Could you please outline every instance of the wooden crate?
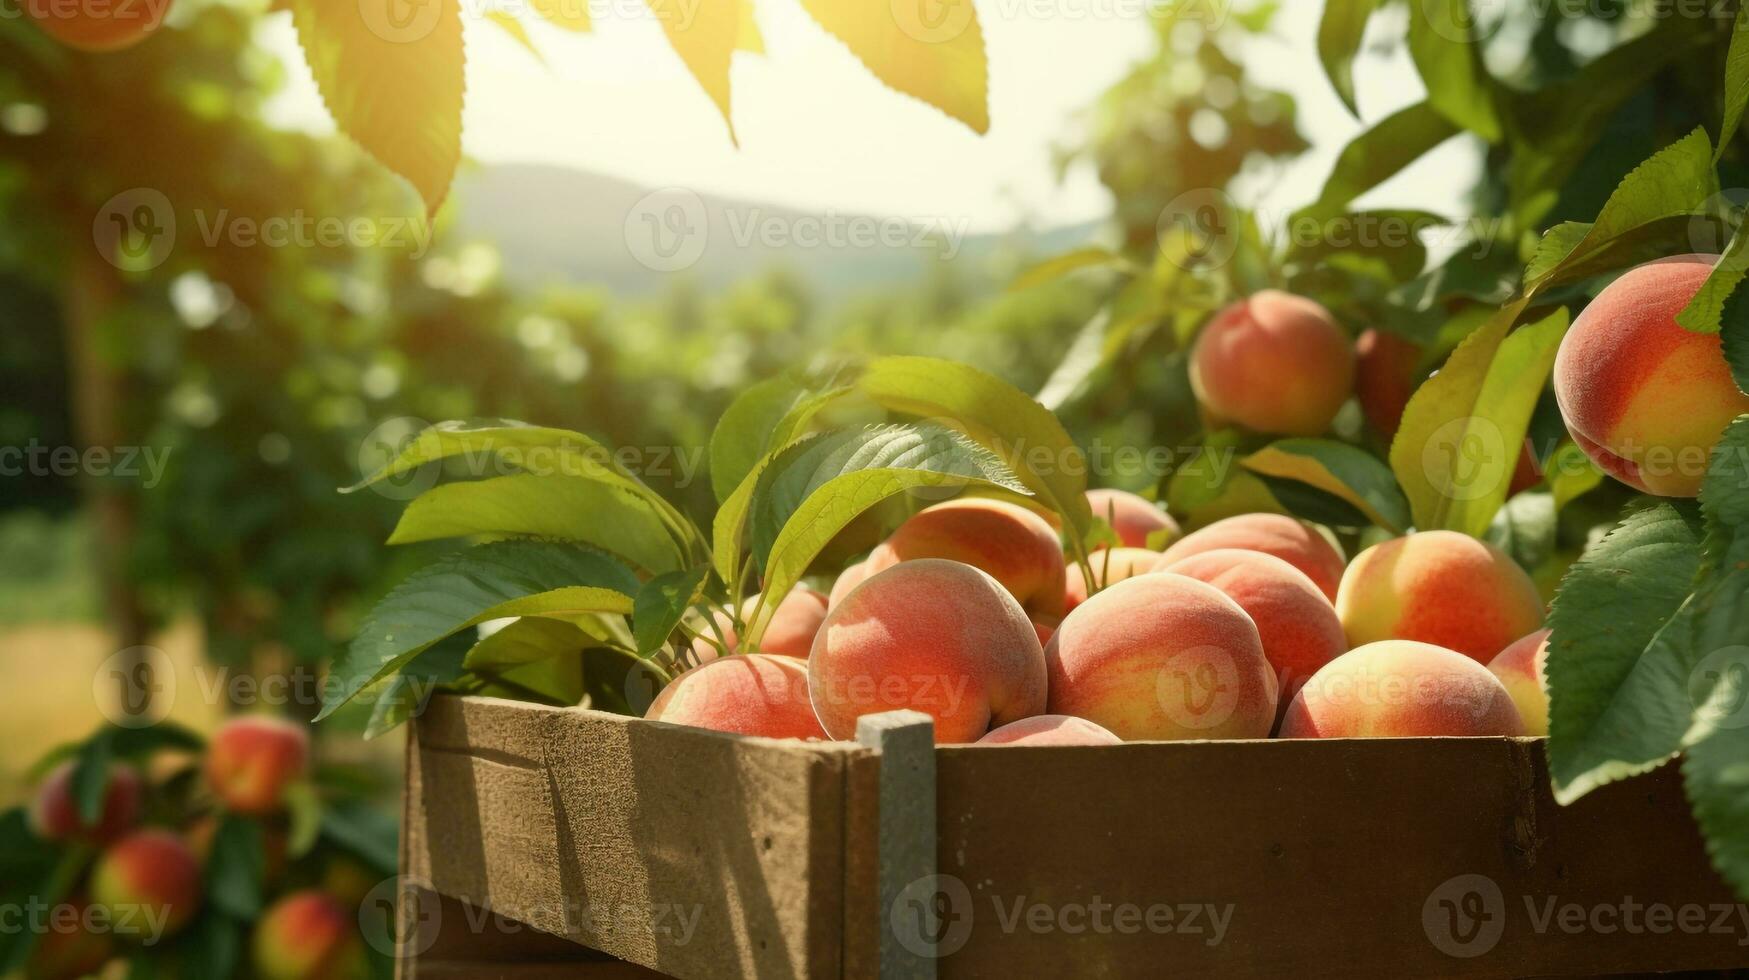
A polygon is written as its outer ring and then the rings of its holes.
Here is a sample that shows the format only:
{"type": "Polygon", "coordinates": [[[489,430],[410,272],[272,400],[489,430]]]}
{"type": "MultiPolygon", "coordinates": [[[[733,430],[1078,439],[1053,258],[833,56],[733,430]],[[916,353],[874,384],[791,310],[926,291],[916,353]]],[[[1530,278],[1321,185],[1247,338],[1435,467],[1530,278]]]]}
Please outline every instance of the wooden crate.
{"type": "Polygon", "coordinates": [[[402,960],[403,977],[578,975],[580,969],[645,969],[680,978],[1132,976],[1544,976],[1727,969],[1749,965],[1749,917],[1710,868],[1672,768],[1610,786],[1567,808],[1553,803],[1540,740],[1479,738],[1147,743],[1065,748],[933,747],[926,718],[902,712],[865,720],[860,743],[819,744],[737,737],[582,710],[561,710],[486,699],[436,698],[409,743],[403,874],[428,894],[402,960]]]}

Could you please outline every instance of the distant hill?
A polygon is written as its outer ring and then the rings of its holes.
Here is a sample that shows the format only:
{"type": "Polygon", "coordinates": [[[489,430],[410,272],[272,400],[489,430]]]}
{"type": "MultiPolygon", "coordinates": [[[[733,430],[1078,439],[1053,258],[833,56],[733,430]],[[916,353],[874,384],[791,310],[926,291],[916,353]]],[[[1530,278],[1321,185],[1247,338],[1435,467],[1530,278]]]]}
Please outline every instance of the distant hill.
{"type": "Polygon", "coordinates": [[[655,190],[612,177],[561,167],[533,165],[496,165],[463,172],[454,186],[456,237],[490,240],[502,251],[506,278],[515,286],[536,287],[553,282],[602,284],[621,294],[638,295],[664,291],[678,275],[710,290],[778,266],[793,270],[822,295],[860,293],[914,281],[950,249],[956,263],[982,270],[999,253],[1043,257],[1087,244],[1099,230],[1093,223],[1042,230],[961,236],[956,229],[919,227],[898,220],[835,212],[809,213],[773,205],[698,195],[683,189],[655,190]]]}

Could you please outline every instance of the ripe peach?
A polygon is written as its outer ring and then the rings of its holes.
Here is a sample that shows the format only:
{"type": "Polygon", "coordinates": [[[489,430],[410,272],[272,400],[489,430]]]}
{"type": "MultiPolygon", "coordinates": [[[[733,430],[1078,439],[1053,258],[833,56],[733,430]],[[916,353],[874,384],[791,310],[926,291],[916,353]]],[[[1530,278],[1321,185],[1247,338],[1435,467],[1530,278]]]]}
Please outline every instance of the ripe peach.
{"type": "Polygon", "coordinates": [[[24,976],[28,980],[73,980],[99,973],[116,954],[111,934],[105,929],[92,928],[97,925],[85,903],[67,902],[56,906],[47,913],[46,930],[39,938],[26,966],[24,976]]]}
{"type": "Polygon", "coordinates": [[[177,835],[160,829],[142,830],[120,840],[102,855],[91,875],[92,903],[103,908],[119,933],[151,945],[190,922],[202,899],[202,877],[199,863],[189,846],[177,835]]]}
{"type": "Polygon", "coordinates": [[[1161,548],[1181,535],[1179,526],[1165,510],[1137,494],[1115,489],[1094,489],[1086,492],[1086,497],[1094,516],[1109,523],[1123,546],[1135,548],[1150,548],[1149,537],[1163,537],[1164,541],[1158,541],[1152,547],[1161,548]]]}
{"type": "MultiPolygon", "coordinates": [[[[815,635],[826,614],[828,600],[825,595],[804,586],[797,586],[776,605],[761,641],[759,652],[801,658],[807,657],[815,635]]],[[[738,649],[738,636],[729,618],[721,612],[712,612],[732,653],[738,649]]],[[[692,644],[699,661],[714,659],[718,654],[717,647],[708,639],[700,638],[692,644]]],[[[755,594],[742,602],[740,613],[744,622],[754,614],[759,598],[755,594]]],[[[716,633],[707,629],[707,636],[714,640],[716,633]]]]}
{"type": "Polygon", "coordinates": [[[1198,334],[1190,355],[1190,383],[1199,403],[1211,414],[1258,432],[1286,435],[1316,436],[1323,433],[1353,391],[1355,356],[1348,337],[1327,310],[1315,301],[1275,290],[1264,290],[1221,311],[1198,334]]]}
{"type": "MultiPolygon", "coordinates": [[[[1161,553],[1143,548],[1121,547],[1092,553],[1088,559],[1096,581],[1104,587],[1137,575],[1153,571],[1160,558],[1161,553]]],[[[1081,567],[1077,564],[1067,566],[1065,605],[1071,611],[1088,598],[1089,590],[1081,567]]]]}
{"type": "Polygon", "coordinates": [[[732,733],[777,738],[826,738],[810,702],[807,666],[795,657],[771,654],[740,654],[716,659],[684,672],[667,685],[651,704],[645,715],[647,719],[732,733]]]}
{"type": "Polygon", "coordinates": [[[99,820],[92,826],[81,819],[73,785],[75,762],[67,761],[54,768],[40,786],[29,813],[32,832],[42,840],[56,842],[79,839],[102,843],[113,840],[132,828],[138,820],[142,804],[143,784],[136,770],[129,766],[120,764],[112,766],[108,775],[99,820]]]}
{"type": "Polygon", "coordinates": [[[308,890],[285,896],[270,907],[257,926],[253,939],[253,959],[258,976],[264,980],[364,980],[369,971],[356,912],[322,891],[308,890]]]}
{"type": "Polygon", "coordinates": [[[1418,346],[1394,334],[1369,328],[1361,334],[1356,343],[1355,392],[1365,418],[1374,431],[1387,441],[1395,437],[1407,404],[1415,389],[1421,350],[1418,346]]]}
{"type": "Polygon", "coordinates": [[[828,609],[834,607],[853,589],[869,576],[870,572],[868,564],[866,560],[851,565],[844,570],[835,581],[828,597],[828,609]]]}
{"type": "Polygon", "coordinates": [[[273,814],[282,809],[287,788],[304,777],[309,763],[310,745],[308,730],[296,722],[262,716],[247,716],[229,720],[220,727],[210,742],[205,769],[207,780],[214,793],[227,808],[241,814],[260,816],[273,814]]]}
{"type": "Polygon", "coordinates": [[[1515,639],[1542,626],[1545,605],[1530,576],[1499,548],[1456,531],[1425,531],[1383,542],[1359,554],[1342,579],[1335,605],[1351,646],[1356,647],[1386,639],[1414,640],[1445,647],[1484,663],[1515,639]]]}
{"type": "Polygon", "coordinates": [[[991,731],[979,739],[975,744],[996,745],[1096,745],[1121,744],[1122,740],[1104,728],[1092,722],[1072,716],[1047,714],[1035,716],[1006,724],[991,731]]]}
{"type": "Polygon", "coordinates": [[[1723,353],[1719,335],[1690,332],[1676,323],[1675,317],[1696,294],[1718,260],[1716,255],[1680,255],[1640,265],[1614,281],[1584,308],[1562,340],[1553,370],[1554,388],[1565,422],[1576,443],[1606,472],[1634,488],[1661,496],[1696,497],[1709,465],[1710,453],[1729,421],[1749,411],[1749,397],[1737,388],[1723,353]]]}
{"type": "Polygon", "coordinates": [[[829,613],[808,663],[814,707],[825,730],[836,739],[852,738],[861,715],[906,708],[934,716],[937,743],[971,743],[994,727],[1044,712],[1046,701],[1045,662],[1035,627],[1013,596],[991,574],[970,565],[940,558],[902,562],[870,576],[829,613]]]}
{"type": "Polygon", "coordinates": [[[1488,668],[1503,684],[1512,698],[1524,723],[1525,734],[1536,736],[1548,735],[1549,725],[1549,699],[1543,679],[1548,650],[1549,630],[1543,629],[1527,635],[1509,645],[1488,663],[1488,668]]]}
{"type": "Polygon", "coordinates": [[[169,0],[133,0],[129,2],[101,0],[25,0],[23,7],[43,31],[68,47],[94,53],[114,52],[139,43],[161,26],[170,5],[169,0]]]}
{"type": "Polygon", "coordinates": [[[1258,627],[1236,602],[1213,587],[1183,576],[1150,574],[1122,581],[1094,595],[1067,616],[1044,653],[1049,673],[1048,711],[1092,720],[1124,740],[1157,739],[1260,738],[1268,736],[1276,716],[1276,675],[1265,656],[1258,627]]]}
{"type": "Polygon", "coordinates": [[[1474,660],[1452,650],[1425,643],[1403,640],[1387,640],[1356,648],[1321,668],[1302,688],[1284,713],[1280,737],[1516,736],[1523,733],[1523,724],[1508,692],[1495,676],[1474,660]]]}
{"type": "Polygon", "coordinates": [[[1280,558],[1307,575],[1329,599],[1334,600],[1344,571],[1344,560],[1336,545],[1319,530],[1293,518],[1278,514],[1255,513],[1226,518],[1192,533],[1165,551],[1156,567],[1163,568],[1193,555],[1221,549],[1238,549],[1258,551],[1280,558]]]}
{"type": "Polygon", "coordinates": [[[1060,617],[1064,611],[1065,564],[1060,538],[1050,524],[1029,509],[1004,501],[965,497],[930,507],[911,517],[871,553],[865,564],[871,576],[906,561],[925,558],[947,559],[971,565],[988,573],[1010,592],[1028,614],[1041,617],[1060,617]]]}
{"type": "Polygon", "coordinates": [[[1331,603],[1308,577],[1285,561],[1262,552],[1224,549],[1196,554],[1163,568],[1163,572],[1187,576],[1214,586],[1234,600],[1256,622],[1265,655],[1276,672],[1279,693],[1277,719],[1298,689],[1319,669],[1348,650],[1344,629],[1331,603]]]}

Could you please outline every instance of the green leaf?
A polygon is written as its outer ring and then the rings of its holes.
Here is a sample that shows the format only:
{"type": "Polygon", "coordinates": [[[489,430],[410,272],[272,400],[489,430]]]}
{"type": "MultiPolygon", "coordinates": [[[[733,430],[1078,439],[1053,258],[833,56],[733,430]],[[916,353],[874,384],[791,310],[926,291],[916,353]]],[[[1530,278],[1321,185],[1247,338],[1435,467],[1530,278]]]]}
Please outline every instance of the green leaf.
{"type": "Polygon", "coordinates": [[[1291,438],[1280,440],[1245,458],[1242,465],[1253,473],[1306,484],[1347,502],[1370,522],[1396,534],[1402,534],[1410,525],[1409,505],[1389,467],[1368,452],[1348,444],[1324,439],[1291,438]]]}
{"type": "Polygon", "coordinates": [[[1737,727],[1719,733],[1688,750],[1683,766],[1685,788],[1696,821],[1707,843],[1708,852],[1715,867],[1740,897],[1749,896],[1749,727],[1737,727]]]}
{"type": "MultiPolygon", "coordinates": [[[[0,827],[6,834],[5,841],[31,844],[29,856],[7,855],[0,866],[7,873],[0,876],[0,902],[7,908],[18,910],[37,904],[55,907],[71,895],[88,868],[93,856],[90,847],[80,845],[64,849],[58,853],[44,842],[38,841],[31,835],[23,810],[8,811],[0,827]]],[[[0,976],[12,976],[23,970],[40,938],[40,930],[12,927],[0,930],[0,976]]]]}
{"type": "Polygon", "coordinates": [[[1405,209],[1385,209],[1354,212],[1329,217],[1320,222],[1309,216],[1299,218],[1290,229],[1291,240],[1283,261],[1314,268],[1337,261],[1351,261],[1355,258],[1375,260],[1382,264],[1393,283],[1408,280],[1422,273],[1428,255],[1421,236],[1424,231],[1451,224],[1446,219],[1430,212],[1405,209]]]}
{"type": "Polygon", "coordinates": [[[417,653],[393,673],[370,685],[362,699],[372,707],[363,735],[368,741],[388,733],[421,714],[438,688],[455,683],[463,676],[463,661],[470,647],[468,634],[457,634],[444,638],[417,653]]]}
{"type": "Polygon", "coordinates": [[[1054,414],[1025,393],[994,376],[964,364],[924,357],[889,357],[873,361],[856,386],[886,409],[923,418],[948,421],[997,455],[1024,486],[1061,517],[1071,540],[1079,541],[1090,525],[1091,513],[1085,498],[1087,469],[1085,457],[1054,414]]]}
{"type": "Polygon", "coordinates": [[[338,657],[331,671],[330,687],[337,687],[340,696],[329,699],[319,717],[325,717],[368,686],[392,674],[437,641],[489,619],[516,616],[562,616],[596,612],[629,614],[639,584],[634,574],[622,564],[598,552],[570,543],[510,539],[450,554],[408,578],[373,609],[350,647],[338,657]]]}
{"type": "Polygon", "coordinates": [[[709,447],[710,471],[713,489],[719,503],[723,503],[743,484],[765,456],[793,441],[820,410],[852,390],[835,384],[817,385],[808,379],[785,374],[758,382],[750,386],[734,399],[720,418],[712,434],[709,447]]]}
{"type": "Polygon", "coordinates": [[[926,490],[945,498],[954,491],[980,487],[1027,493],[1019,481],[996,457],[949,428],[926,424],[870,427],[864,430],[830,433],[795,446],[770,468],[761,488],[754,523],[755,555],[762,560],[765,588],[741,640],[743,648],[756,650],[777,603],[764,603],[763,596],[786,596],[823,548],[856,517],[877,504],[903,492],[926,490]]]}
{"type": "Polygon", "coordinates": [[[922,100],[983,135],[989,128],[987,64],[982,29],[972,0],[946,0],[926,7],[880,4],[846,3],[836,0],[802,0],[802,7],[825,30],[844,43],[878,80],[895,90],[922,100]]]}
{"type": "Polygon", "coordinates": [[[461,157],[461,122],[464,86],[464,55],[459,3],[426,3],[405,13],[391,0],[334,3],[321,0],[289,0],[292,22],[320,94],[338,128],[391,170],[406,178],[423,199],[430,215],[444,203],[461,157]]]}
{"type": "Polygon", "coordinates": [[[1296,214],[1293,220],[1297,222],[1303,217],[1321,221],[1342,214],[1357,197],[1382,183],[1432,149],[1460,132],[1459,126],[1428,102],[1421,102],[1399,111],[1357,136],[1341,152],[1316,201],[1296,214]]]}
{"type": "Polygon", "coordinates": [[[1552,629],[1546,672],[1551,698],[1549,761],[1557,798],[1565,804],[1604,784],[1655,768],[1679,748],[1678,740],[1687,727],[1689,703],[1685,682],[1652,657],[1648,647],[1685,604],[1702,561],[1700,517],[1691,506],[1660,502],[1633,513],[1568,571],[1553,604],[1548,626],[1552,629]]]}
{"type": "Polygon", "coordinates": [[[1563,442],[1554,452],[1544,466],[1545,477],[1553,497],[1553,502],[1557,511],[1563,510],[1569,503],[1600,485],[1606,475],[1585,452],[1572,442],[1563,442]]]}
{"type": "Polygon", "coordinates": [[[1338,95],[1351,114],[1359,116],[1353,76],[1353,63],[1362,45],[1367,23],[1380,4],[1380,0],[1326,0],[1317,35],[1317,52],[1326,74],[1338,95]]]}
{"type": "Polygon", "coordinates": [[[710,3],[684,2],[680,0],[644,0],[657,19],[671,46],[722,115],[733,141],[735,137],[731,108],[730,62],[741,30],[742,4],[751,0],[716,0],[710,3]]]}
{"type": "Polygon", "coordinates": [[[1594,223],[1579,233],[1581,227],[1568,222],[1551,232],[1552,242],[1541,245],[1525,279],[1526,291],[1532,293],[1546,287],[1600,272],[1594,259],[1613,243],[1673,219],[1685,229],[1690,218],[1718,191],[1717,176],[1712,163],[1711,145],[1704,130],[1699,128],[1652,156],[1624,178],[1606,202],[1594,223]]]}
{"type": "Polygon", "coordinates": [[[399,819],[393,814],[359,801],[337,801],[323,813],[322,837],[337,847],[363,860],[384,875],[396,874],[399,864],[399,819]]]}
{"type": "Polygon", "coordinates": [[[633,614],[633,629],[638,652],[646,656],[658,650],[675,630],[689,608],[698,601],[709,575],[709,567],[700,566],[693,569],[671,572],[655,577],[645,584],[635,598],[633,614]]]}
{"type": "Polygon", "coordinates": [[[251,819],[228,813],[221,820],[215,833],[206,872],[208,893],[215,908],[223,913],[245,921],[255,919],[262,911],[266,853],[264,835],[260,824],[251,819]]]}
{"type": "Polygon", "coordinates": [[[1726,304],[1749,271],[1749,223],[1737,229],[1719,260],[1695,296],[1676,317],[1676,322],[1684,328],[1694,332],[1712,334],[1720,332],[1726,304]]]}
{"type": "Polygon", "coordinates": [[[1010,292],[1019,292],[1056,280],[1075,272],[1090,268],[1111,269],[1136,274],[1140,273],[1128,259],[1116,252],[1102,247],[1091,246],[1074,250],[1048,259],[1031,266],[1012,281],[1006,289],[1010,292]]]}
{"type": "Polygon", "coordinates": [[[1724,109],[1715,157],[1719,157],[1735,137],[1745,109],[1749,102],[1749,7],[1740,7],[1735,20],[1726,60],[1726,73],[1724,91],[1724,109]]]}
{"type": "Polygon", "coordinates": [[[223,912],[201,916],[177,942],[180,964],[186,976],[219,978],[234,976],[242,957],[244,927],[239,918],[223,912]]]}
{"type": "Polygon", "coordinates": [[[289,816],[287,855],[295,861],[309,854],[319,839],[324,812],[323,801],[313,785],[307,782],[298,782],[288,788],[285,795],[286,809],[289,816]]]}
{"type": "Polygon", "coordinates": [[[469,672],[496,672],[540,662],[554,657],[578,654],[590,639],[574,622],[540,617],[520,618],[476,642],[466,653],[462,667],[469,672]]]}
{"type": "Polygon", "coordinates": [[[94,827],[101,818],[113,760],[113,730],[106,728],[86,742],[77,754],[71,784],[81,824],[94,827]]]}
{"type": "Polygon", "coordinates": [[[1521,299],[1502,310],[1462,342],[1435,376],[1420,386],[1410,400],[1390,453],[1391,465],[1410,502],[1416,528],[1457,530],[1477,537],[1484,535],[1507,493],[1535,407],[1569,322],[1564,308],[1538,322],[1507,332],[1527,304],[1521,299]]]}
{"type": "Polygon", "coordinates": [[[1749,392],[1749,290],[1740,290],[1732,293],[1726,301],[1720,317],[1721,327],[1720,332],[1723,351],[1739,390],[1749,392]]]}
{"type": "Polygon", "coordinates": [[[1501,122],[1494,104],[1494,84],[1484,68],[1478,47],[1474,42],[1475,20],[1467,0],[1419,0],[1410,17],[1409,47],[1412,58],[1425,83],[1430,104],[1448,118],[1491,143],[1499,142],[1503,135],[1501,122]]]}
{"type": "Polygon", "coordinates": [[[637,567],[657,574],[680,567],[685,557],[684,545],[676,540],[646,495],[629,489],[617,482],[601,482],[564,475],[519,474],[435,486],[415,499],[403,513],[388,543],[394,545],[474,535],[558,538],[590,544],[628,560],[637,567]]]}
{"type": "Polygon", "coordinates": [[[1503,550],[1525,569],[1538,569],[1553,556],[1557,542],[1557,511],[1553,495],[1546,491],[1525,491],[1511,497],[1497,512],[1484,538],[1503,550]]]}

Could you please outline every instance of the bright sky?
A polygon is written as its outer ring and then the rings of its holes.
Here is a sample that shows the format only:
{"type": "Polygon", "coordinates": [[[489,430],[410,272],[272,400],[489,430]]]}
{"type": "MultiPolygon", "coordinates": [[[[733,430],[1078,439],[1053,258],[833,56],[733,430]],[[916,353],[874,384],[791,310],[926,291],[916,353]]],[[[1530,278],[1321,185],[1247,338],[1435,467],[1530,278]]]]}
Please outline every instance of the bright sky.
{"type": "MultiPolygon", "coordinates": [[[[761,0],[756,13],[768,48],[765,56],[737,55],[732,78],[740,149],[731,145],[717,111],[673,54],[652,17],[615,15],[618,10],[638,11],[642,0],[595,0],[595,34],[570,35],[525,17],[548,62],[544,67],[499,28],[475,15],[467,19],[468,70],[463,150],[476,161],[563,164],[654,186],[680,185],[708,193],[820,211],[968,221],[975,231],[1001,230],[1025,219],[1046,226],[1108,216],[1110,199],[1087,166],[1057,180],[1051,149],[1074,131],[1076,114],[1153,48],[1142,0],[977,0],[990,62],[992,129],[982,138],[926,105],[883,89],[840,44],[812,23],[795,0],[761,0]]],[[[1259,81],[1293,93],[1315,149],[1272,183],[1267,203],[1286,207],[1312,199],[1341,146],[1363,127],[1340,105],[1317,63],[1312,40],[1321,3],[1284,3],[1273,38],[1257,41],[1244,58],[1259,81]]],[[[290,89],[272,106],[277,120],[306,129],[332,129],[284,16],[268,18],[263,39],[291,65],[290,89]]],[[[1408,65],[1374,59],[1358,68],[1363,110],[1371,121],[1420,98],[1421,86],[1408,65]]],[[[1423,191],[1399,201],[1385,188],[1367,203],[1416,203],[1426,207],[1425,189],[1464,186],[1477,161],[1473,150],[1454,143],[1394,181],[1423,191]]],[[[463,11],[479,10],[479,0],[464,0],[463,11]]]]}

